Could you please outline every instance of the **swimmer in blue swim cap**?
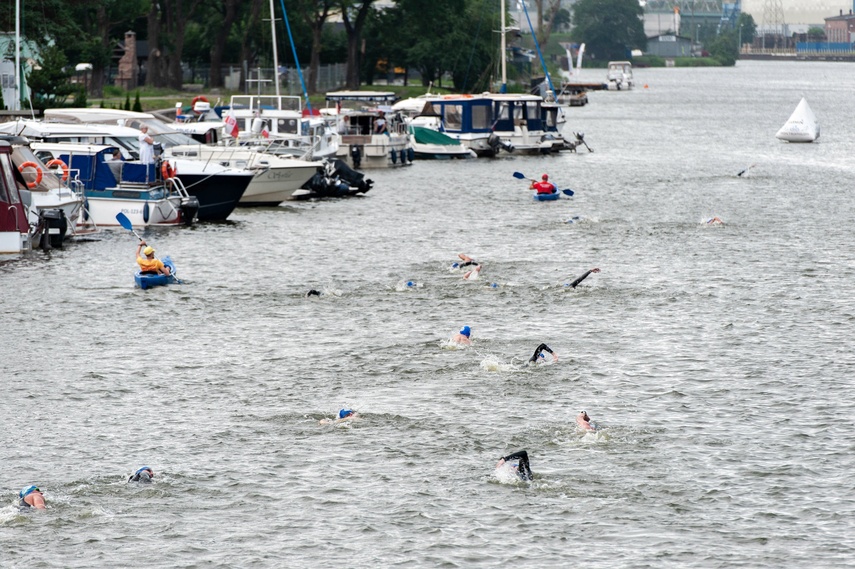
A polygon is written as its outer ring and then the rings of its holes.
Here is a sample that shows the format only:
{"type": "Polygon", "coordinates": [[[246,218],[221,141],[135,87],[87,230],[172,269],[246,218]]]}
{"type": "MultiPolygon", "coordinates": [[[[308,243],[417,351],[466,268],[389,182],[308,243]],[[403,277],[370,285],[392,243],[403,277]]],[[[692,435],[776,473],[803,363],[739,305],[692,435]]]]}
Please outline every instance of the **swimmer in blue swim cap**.
{"type": "Polygon", "coordinates": [[[415,287],[416,285],[417,284],[413,281],[407,281],[406,284],[407,287],[415,287]]]}
{"type": "Polygon", "coordinates": [[[351,420],[360,418],[356,411],[348,408],[344,408],[339,410],[337,414],[335,419],[323,419],[318,422],[323,425],[328,424],[338,423],[351,420]]]}
{"type": "Polygon", "coordinates": [[[19,503],[21,508],[27,508],[46,509],[44,497],[42,492],[36,485],[31,485],[23,488],[19,493],[19,503]]]}
{"type": "Polygon", "coordinates": [[[466,345],[470,345],[471,341],[470,339],[471,331],[470,327],[467,325],[462,327],[460,331],[456,335],[451,338],[451,341],[460,344],[466,345]]]}
{"type": "Polygon", "coordinates": [[[128,482],[137,482],[146,484],[151,483],[154,476],[154,472],[151,468],[147,466],[143,466],[137,470],[134,474],[129,477],[128,482]]]}

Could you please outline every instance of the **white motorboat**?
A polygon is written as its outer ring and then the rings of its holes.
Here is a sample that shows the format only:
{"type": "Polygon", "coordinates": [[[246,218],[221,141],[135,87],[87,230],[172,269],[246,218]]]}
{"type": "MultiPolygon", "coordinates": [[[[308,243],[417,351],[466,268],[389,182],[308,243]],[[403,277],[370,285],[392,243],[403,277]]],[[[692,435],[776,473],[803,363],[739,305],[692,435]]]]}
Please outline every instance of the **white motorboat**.
{"type": "Polygon", "coordinates": [[[342,138],[336,157],[347,162],[352,168],[387,168],[411,164],[415,155],[403,116],[391,108],[397,97],[393,92],[353,91],[339,91],[326,93],[327,105],[333,102],[334,106],[323,109],[322,113],[334,126],[342,138]],[[357,104],[359,109],[346,108],[344,104],[357,104]]]}
{"type": "Polygon", "coordinates": [[[608,62],[607,80],[610,90],[630,90],[634,85],[632,66],[631,62],[627,61],[612,61],[608,62]]]}
{"type": "Polygon", "coordinates": [[[776,138],[790,142],[813,142],[820,137],[820,127],[813,112],[809,106],[805,98],[802,98],[798,105],[785,124],[780,128],[776,134],[776,138]]]}
{"type": "Polygon", "coordinates": [[[23,137],[2,137],[13,146],[12,161],[20,173],[26,187],[20,189],[21,198],[26,210],[32,242],[37,243],[43,248],[61,247],[66,236],[75,234],[77,225],[84,205],[84,197],[82,191],[76,191],[68,184],[69,170],[66,164],[59,160],[50,161],[46,164],[31,150],[29,140],[23,137]]]}
{"type": "MultiPolygon", "coordinates": [[[[53,117],[53,121],[37,121],[25,120],[0,124],[0,132],[25,135],[32,140],[51,142],[71,142],[119,147],[124,160],[137,160],[139,155],[139,129],[115,125],[116,120],[127,121],[131,112],[106,109],[57,109],[46,111],[46,115],[53,117]],[[54,122],[60,120],[68,122],[54,122]]],[[[214,221],[225,220],[235,208],[253,178],[253,172],[225,167],[211,161],[191,160],[176,157],[170,160],[171,166],[177,169],[178,176],[190,195],[197,197],[201,206],[197,218],[201,221],[214,221]]],[[[195,144],[193,140],[182,134],[165,130],[156,133],[153,125],[149,133],[162,147],[188,143],[195,144]]],[[[139,126],[138,118],[130,120],[139,126]]]]}
{"type": "MultiPolygon", "coordinates": [[[[181,177],[185,169],[180,162],[187,160],[237,171],[247,171],[254,175],[240,198],[239,205],[248,206],[276,205],[291,198],[294,192],[302,187],[317,171],[319,163],[277,156],[260,152],[244,146],[225,146],[201,144],[189,137],[174,130],[175,123],[165,123],[152,114],[100,109],[59,109],[45,112],[50,117],[75,117],[82,122],[102,124],[108,124],[118,117],[123,126],[129,126],[136,130],[142,124],[149,125],[149,132],[155,140],[163,145],[163,157],[177,164],[181,177]]],[[[203,122],[198,124],[209,126],[213,123],[203,122]]]]}
{"type": "Polygon", "coordinates": [[[18,185],[15,181],[14,166],[11,158],[12,146],[8,141],[0,140],[0,254],[18,254],[31,249],[30,235],[26,212],[19,193],[18,185]]]}
{"type": "Polygon", "coordinates": [[[197,199],[188,195],[180,181],[164,180],[158,176],[155,165],[114,159],[115,146],[79,144],[63,142],[31,143],[32,151],[42,160],[60,160],[67,165],[71,186],[80,188],[85,197],[85,208],[78,224],[81,228],[119,226],[116,216],[121,211],[136,225],[140,227],[184,224],[189,225],[194,222],[199,208],[197,199]]]}

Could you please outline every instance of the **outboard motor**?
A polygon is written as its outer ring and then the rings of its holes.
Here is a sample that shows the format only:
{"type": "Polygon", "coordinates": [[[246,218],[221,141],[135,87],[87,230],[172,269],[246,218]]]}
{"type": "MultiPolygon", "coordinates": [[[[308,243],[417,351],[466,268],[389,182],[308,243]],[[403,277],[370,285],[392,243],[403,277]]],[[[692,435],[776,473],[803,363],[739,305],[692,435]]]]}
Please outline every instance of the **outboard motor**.
{"type": "Polygon", "coordinates": [[[355,168],[359,168],[361,164],[361,160],[362,154],[361,147],[357,145],[351,145],[350,150],[350,155],[355,168]]]}
{"type": "Polygon", "coordinates": [[[198,198],[195,196],[190,196],[182,198],[179,209],[181,213],[182,222],[186,225],[192,225],[196,220],[200,206],[198,198]]]}
{"type": "Polygon", "coordinates": [[[68,226],[67,219],[63,210],[59,208],[39,211],[39,217],[38,228],[40,228],[40,236],[39,247],[46,251],[52,248],[57,247],[61,248],[68,226]]]}
{"type": "Polygon", "coordinates": [[[153,145],[153,153],[155,158],[158,158],[162,156],[163,152],[163,148],[162,143],[156,141],[153,145]]]}
{"type": "Polygon", "coordinates": [[[500,148],[508,152],[513,152],[515,147],[509,142],[505,142],[500,139],[495,133],[491,133],[490,137],[488,139],[488,144],[493,150],[493,152],[497,154],[500,148]]]}

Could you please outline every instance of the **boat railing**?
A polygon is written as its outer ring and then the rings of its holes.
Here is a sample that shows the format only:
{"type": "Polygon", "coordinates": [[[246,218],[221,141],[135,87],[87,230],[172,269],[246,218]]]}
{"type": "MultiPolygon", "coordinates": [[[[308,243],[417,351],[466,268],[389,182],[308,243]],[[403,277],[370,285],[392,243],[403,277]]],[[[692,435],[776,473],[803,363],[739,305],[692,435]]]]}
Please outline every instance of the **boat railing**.
{"type": "Polygon", "coordinates": [[[189,198],[189,195],[183,182],[177,175],[173,177],[168,178],[164,181],[164,185],[168,187],[171,191],[174,190],[180,196],[183,198],[189,198]]]}

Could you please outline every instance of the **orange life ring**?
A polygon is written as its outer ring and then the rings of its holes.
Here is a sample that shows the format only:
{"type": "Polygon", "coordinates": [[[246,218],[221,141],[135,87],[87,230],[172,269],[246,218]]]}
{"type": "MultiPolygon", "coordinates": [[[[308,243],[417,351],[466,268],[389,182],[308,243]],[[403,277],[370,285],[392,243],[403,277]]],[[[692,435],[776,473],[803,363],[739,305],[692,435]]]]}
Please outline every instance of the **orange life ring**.
{"type": "Polygon", "coordinates": [[[18,169],[23,174],[24,169],[29,168],[34,168],[36,171],[36,177],[35,181],[27,182],[27,187],[32,189],[36,187],[42,180],[43,176],[43,172],[40,166],[36,162],[28,161],[21,164],[18,169]]]}
{"type": "Polygon", "coordinates": [[[191,104],[191,110],[196,113],[195,108],[196,103],[200,101],[205,102],[209,102],[209,100],[204,95],[200,95],[193,98],[191,104]]]}
{"type": "Polygon", "coordinates": [[[53,159],[46,163],[46,167],[49,169],[53,169],[53,166],[58,166],[62,171],[62,175],[61,179],[64,181],[67,181],[69,176],[69,169],[65,162],[60,159],[53,159]]]}
{"type": "Polygon", "coordinates": [[[177,174],[177,168],[173,167],[168,161],[164,160],[161,166],[161,173],[164,180],[166,180],[175,177],[177,174]]]}

